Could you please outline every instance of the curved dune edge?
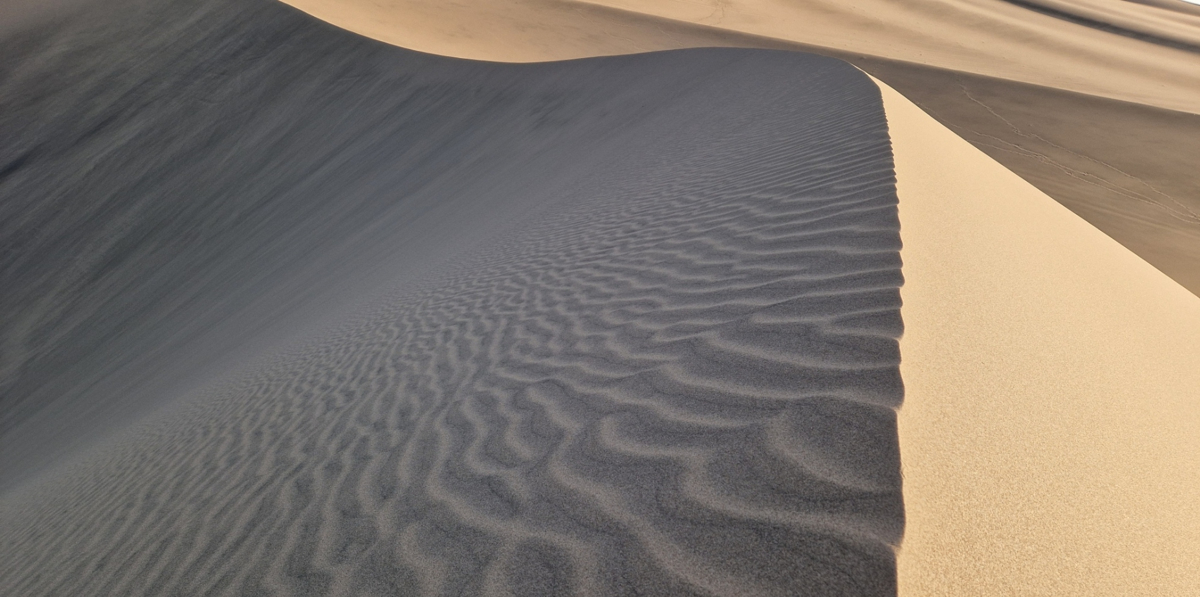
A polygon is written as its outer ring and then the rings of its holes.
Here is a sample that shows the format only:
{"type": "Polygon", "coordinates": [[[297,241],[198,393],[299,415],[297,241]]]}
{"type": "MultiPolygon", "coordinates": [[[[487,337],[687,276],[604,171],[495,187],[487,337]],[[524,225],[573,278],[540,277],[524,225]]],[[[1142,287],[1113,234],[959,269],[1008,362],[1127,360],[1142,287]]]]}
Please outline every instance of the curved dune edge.
{"type": "Polygon", "coordinates": [[[1192,139],[1200,139],[1200,54],[1177,47],[1200,44],[1200,19],[1165,7],[1193,7],[1179,0],[1142,0],[1163,6],[1104,2],[1102,14],[1095,14],[1097,0],[919,0],[898,4],[891,0],[785,3],[774,0],[739,0],[712,5],[702,0],[472,0],[462,3],[437,3],[425,0],[284,0],[294,8],[339,27],[383,42],[429,53],[477,60],[533,62],[695,47],[750,47],[806,51],[843,59],[894,86],[940,122],[1200,296],[1200,200],[1192,191],[1192,139]]]}
{"type": "Polygon", "coordinates": [[[1200,583],[1200,503],[1200,335],[1200,299],[948,130],[881,82],[897,170],[904,261],[902,365],[906,396],[899,418],[907,528],[897,565],[901,595],[1190,595],[1200,583]]]}
{"type": "MultiPolygon", "coordinates": [[[[893,90],[881,84],[891,125],[900,187],[905,261],[903,366],[909,405],[901,411],[901,438],[906,477],[907,533],[900,561],[901,594],[919,595],[1092,593],[1108,594],[1187,594],[1200,580],[1192,570],[1200,552],[1199,510],[1186,502],[1200,490],[1200,404],[1195,396],[1200,376],[1200,299],[930,118],[893,90]],[[964,202],[962,197],[986,197],[988,202],[964,202]]],[[[290,4],[320,18],[389,43],[467,58],[526,61],[722,43],[719,26],[769,36],[772,28],[796,26],[796,20],[737,18],[738,9],[768,2],[728,4],[718,24],[697,4],[608,0],[576,4],[572,15],[564,2],[509,0],[441,7],[415,0],[370,5],[358,1],[289,0],[290,4]],[[706,29],[661,31],[632,17],[663,17],[662,23],[707,25],[706,29]],[[598,14],[599,5],[642,11],[598,14]],[[545,26],[511,27],[527,21],[545,26]],[[452,36],[438,30],[453,25],[452,36]]],[[[933,48],[916,49],[914,61],[1196,112],[1190,79],[1159,76],[1169,61],[1142,68],[1129,65],[1160,54],[1191,60],[1180,51],[1098,31],[996,2],[969,2],[964,10],[1008,12],[1008,26],[1038,26],[1051,46],[1066,43],[1052,34],[1065,31],[1088,52],[1124,52],[1118,61],[1090,60],[1092,68],[1116,70],[1073,82],[1040,60],[1014,61],[955,51],[942,58],[975,61],[974,65],[934,60],[933,48]],[[1019,66],[1046,70],[1034,75],[994,70],[1019,66]],[[1173,100],[1150,96],[1173,88],[1173,100]],[[1154,84],[1135,84],[1138,77],[1159,78],[1154,84]]],[[[832,46],[870,52],[871,48],[846,45],[853,20],[826,29],[832,46]]],[[[1149,7],[1121,7],[1128,13],[1149,7]]]]}
{"type": "Polygon", "coordinates": [[[1130,2],[1099,6],[1087,0],[920,0],[904,3],[882,0],[788,2],[780,0],[478,0],[466,3],[447,3],[430,0],[286,0],[287,4],[330,23],[384,42],[422,51],[472,59],[512,62],[543,61],[709,45],[745,45],[751,35],[763,38],[750,44],[762,47],[775,39],[1001,78],[1192,113],[1200,113],[1200,72],[1195,67],[1200,51],[1200,17],[1130,2]],[[741,36],[735,41],[721,42],[721,34],[741,36]]]}

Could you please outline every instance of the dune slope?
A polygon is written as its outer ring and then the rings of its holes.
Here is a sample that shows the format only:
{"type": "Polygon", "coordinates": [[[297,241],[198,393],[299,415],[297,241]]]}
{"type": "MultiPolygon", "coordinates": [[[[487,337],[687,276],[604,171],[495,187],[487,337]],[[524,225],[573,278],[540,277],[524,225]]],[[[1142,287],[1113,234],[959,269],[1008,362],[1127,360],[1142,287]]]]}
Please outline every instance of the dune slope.
{"type": "Polygon", "coordinates": [[[1200,583],[1200,509],[1195,498],[1200,489],[1200,311],[1200,299],[928,117],[886,85],[883,90],[895,155],[903,237],[905,334],[901,341],[906,398],[899,420],[908,526],[898,560],[901,595],[1191,595],[1200,583]]]}
{"type": "Polygon", "coordinates": [[[894,550],[904,530],[894,410],[903,396],[899,373],[900,243],[890,146],[879,91],[869,78],[843,62],[802,54],[736,50],[699,50],[539,65],[482,64],[422,55],[361,39],[271,2],[178,1],[107,6],[22,36],[4,81],[5,131],[20,142],[2,185],[26,216],[5,221],[4,288],[14,324],[5,328],[5,433],[0,584],[21,595],[297,594],[886,595],[895,593],[894,550]],[[37,455],[72,451],[72,457],[30,464],[37,455]],[[78,436],[99,427],[89,449],[78,451],[78,436]],[[347,295],[377,297],[361,311],[347,295]]]}

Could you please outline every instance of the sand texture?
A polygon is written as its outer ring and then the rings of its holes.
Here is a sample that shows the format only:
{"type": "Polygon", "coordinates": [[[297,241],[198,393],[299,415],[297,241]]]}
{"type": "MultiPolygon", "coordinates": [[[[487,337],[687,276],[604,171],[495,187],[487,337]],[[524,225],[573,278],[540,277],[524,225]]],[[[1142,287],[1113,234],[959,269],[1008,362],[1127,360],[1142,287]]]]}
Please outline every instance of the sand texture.
{"type": "Polygon", "coordinates": [[[3,79],[5,138],[19,139],[1,185],[25,203],[5,223],[5,281],[6,318],[4,467],[0,585],[18,595],[894,595],[894,550],[904,529],[895,410],[900,404],[900,239],[891,151],[879,88],[850,65],[822,57],[760,50],[697,50],[539,65],[482,64],[418,54],[352,36],[270,1],[177,1],[104,8],[24,36],[3,79]],[[67,451],[99,428],[109,434],[51,464],[37,456],[67,451]],[[344,294],[376,297],[362,309],[344,294]]]}
{"type": "Polygon", "coordinates": [[[938,124],[886,85],[883,92],[895,154],[904,250],[902,367],[906,396],[899,418],[907,525],[898,561],[900,594],[928,596],[991,595],[1193,595],[1200,580],[1200,429],[1200,299],[938,124]]]}

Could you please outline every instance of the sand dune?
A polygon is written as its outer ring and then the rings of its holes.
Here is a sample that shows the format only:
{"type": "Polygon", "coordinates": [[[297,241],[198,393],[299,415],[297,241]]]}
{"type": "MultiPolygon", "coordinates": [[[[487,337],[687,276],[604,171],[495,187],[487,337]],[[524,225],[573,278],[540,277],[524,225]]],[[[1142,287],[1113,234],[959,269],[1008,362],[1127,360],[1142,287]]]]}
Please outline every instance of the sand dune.
{"type": "Polygon", "coordinates": [[[985,77],[935,70],[894,63],[860,63],[861,67],[886,82],[961,137],[1032,184],[1196,294],[1200,297],[1200,194],[1194,193],[1198,180],[1191,157],[1200,152],[1200,116],[985,77]]]}
{"type": "MultiPolygon", "coordinates": [[[[835,60],[766,51],[704,50],[537,65],[484,64],[423,55],[365,41],[266,2],[172,2],[105,7],[5,39],[0,136],[16,140],[0,153],[4,237],[4,319],[0,584],[24,594],[817,594],[826,595],[1189,594],[1197,584],[1200,401],[1200,299],[937,124],[906,99],[835,60]]],[[[1116,142],[1127,130],[1187,136],[1187,104],[1189,19],[1163,19],[1160,6],[1040,0],[1020,3],[806,4],[803,22],[844,52],[917,52],[911,63],[847,56],[899,82],[979,148],[1020,155],[1042,188],[1087,179],[1055,196],[1090,219],[1144,227],[1121,242],[1167,235],[1177,270],[1187,272],[1189,227],[1161,225],[1164,211],[1186,224],[1194,211],[1178,166],[1148,167],[1116,142]],[[1123,114],[1110,135],[1084,136],[1076,124],[1123,114]],[[1004,63],[1014,35],[1025,39],[1022,61],[1004,63]],[[977,47],[956,50],[983,23],[977,47]]],[[[719,27],[705,5],[519,2],[466,5],[320,3],[332,23],[444,54],[527,61],[698,45],[802,47],[769,37],[796,5],[722,3],[719,27]]]]}
{"type": "Polygon", "coordinates": [[[5,466],[27,474],[5,479],[0,584],[21,595],[299,594],[884,595],[895,593],[894,547],[904,531],[894,410],[903,395],[899,374],[900,242],[891,154],[879,89],[854,67],[822,57],[755,50],[701,50],[528,66],[474,63],[423,55],[356,38],[272,2],[176,2],[99,11],[25,38],[19,65],[4,82],[33,127],[6,120],[27,151],[5,181],[56,226],[17,221],[14,232],[44,230],[6,262],[5,274],[40,291],[5,296],[48,337],[4,330],[11,346],[39,342],[4,379],[23,392],[6,401],[5,466]],[[95,418],[51,427],[44,413],[82,412],[103,409],[110,436],[72,459],[36,467],[12,459],[60,448],[95,418]],[[329,286],[362,292],[390,287],[365,312],[348,307],[329,286]],[[246,342],[260,346],[237,370],[204,364],[246,342]],[[52,250],[77,235],[89,241],[74,268],[61,266],[52,250]],[[337,324],[292,340],[279,330],[315,318],[337,324]],[[204,374],[186,400],[159,377],[204,374]],[[69,63],[88,73],[86,85],[47,77],[69,63]],[[82,358],[58,347],[94,345],[82,358]],[[54,53],[75,44],[82,57],[54,53]]]}
{"type": "Polygon", "coordinates": [[[975,73],[1200,114],[1200,71],[1195,67],[1200,46],[1200,21],[1192,15],[1131,2],[1108,3],[1085,0],[925,0],[903,3],[885,0],[783,2],[776,0],[481,0],[469,3],[447,3],[424,0],[288,0],[290,4],[324,20],[390,43],[440,54],[500,61],[551,60],[694,45],[693,39],[706,33],[693,30],[654,33],[653,24],[629,18],[640,15],[855,53],[975,73]],[[587,10],[591,6],[627,11],[626,15],[587,10]]]}

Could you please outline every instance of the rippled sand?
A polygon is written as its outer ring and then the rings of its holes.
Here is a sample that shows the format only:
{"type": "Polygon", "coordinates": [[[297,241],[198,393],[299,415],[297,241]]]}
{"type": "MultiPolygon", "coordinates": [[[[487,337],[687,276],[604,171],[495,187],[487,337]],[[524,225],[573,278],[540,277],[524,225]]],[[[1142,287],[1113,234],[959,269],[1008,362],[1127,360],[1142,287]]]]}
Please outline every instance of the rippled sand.
{"type": "Polygon", "coordinates": [[[529,66],[472,63],[382,46],[267,2],[176,3],[111,22],[82,21],[35,38],[3,98],[25,97],[31,124],[12,128],[29,153],[8,179],[46,223],[21,253],[22,316],[54,334],[29,336],[6,400],[3,585],[23,595],[302,594],[723,595],[894,594],[895,551],[904,527],[895,409],[900,403],[900,242],[890,144],[879,89],[857,69],[829,58],[755,50],[699,50],[529,66]],[[115,434],[63,462],[42,461],[106,430],[115,434]],[[341,287],[377,293],[369,309],[347,308],[341,287]],[[329,325],[293,340],[284,331],[317,318],[329,325]],[[72,79],[41,79],[69,65],[79,70],[72,79]],[[185,387],[170,381],[199,371],[208,375],[185,387]],[[45,50],[70,44],[80,53],[61,57],[45,50]]]}

